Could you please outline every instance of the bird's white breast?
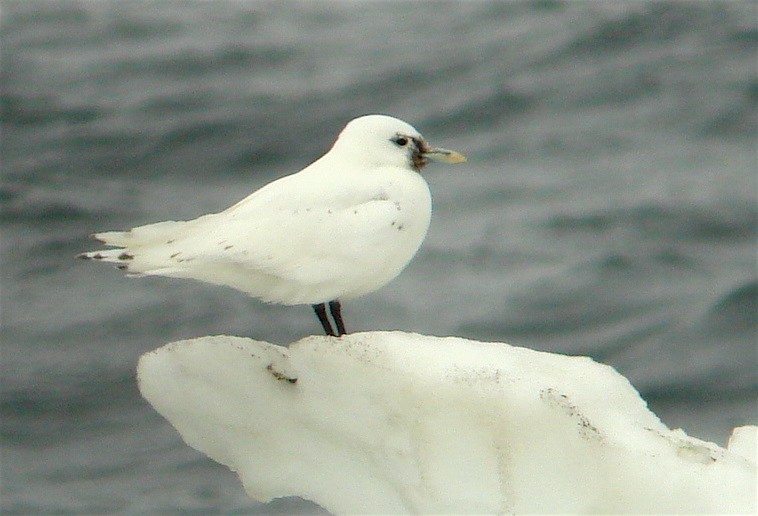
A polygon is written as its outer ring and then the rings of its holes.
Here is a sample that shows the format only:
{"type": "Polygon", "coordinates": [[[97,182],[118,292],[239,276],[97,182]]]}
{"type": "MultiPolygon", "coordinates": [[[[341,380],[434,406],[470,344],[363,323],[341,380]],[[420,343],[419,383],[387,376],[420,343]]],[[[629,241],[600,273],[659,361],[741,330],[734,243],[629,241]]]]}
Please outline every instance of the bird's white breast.
{"type": "Polygon", "coordinates": [[[415,172],[398,169],[398,174],[386,173],[378,192],[376,203],[366,203],[355,210],[354,216],[359,219],[357,223],[369,228],[363,235],[361,240],[352,241],[346,234],[345,244],[352,247],[350,254],[355,261],[351,269],[350,286],[345,285],[345,292],[339,296],[344,298],[357,297],[380,288],[393,279],[402,271],[417,252],[427,232],[431,217],[431,198],[428,186],[421,176],[415,172]]]}

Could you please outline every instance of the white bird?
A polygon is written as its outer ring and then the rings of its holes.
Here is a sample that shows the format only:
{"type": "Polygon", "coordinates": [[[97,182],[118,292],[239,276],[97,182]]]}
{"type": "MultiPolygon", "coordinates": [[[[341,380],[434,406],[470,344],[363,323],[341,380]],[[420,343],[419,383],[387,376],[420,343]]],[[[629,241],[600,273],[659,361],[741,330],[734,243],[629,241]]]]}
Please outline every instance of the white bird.
{"type": "Polygon", "coordinates": [[[342,131],[331,149],[319,159],[299,172],[273,181],[222,212],[205,215],[191,221],[168,221],[137,227],[130,230],[99,233],[92,236],[105,244],[117,248],[83,253],[78,257],[114,263],[134,276],[162,276],[193,279],[234,288],[266,302],[290,305],[311,304],[328,336],[346,334],[341,314],[340,300],[355,298],[379,289],[397,276],[415,255],[427,232],[431,216],[431,198],[428,185],[420,173],[429,160],[453,163],[465,162],[464,155],[451,150],[429,147],[417,129],[400,120],[386,115],[368,115],[351,120],[342,131]],[[336,326],[334,331],[325,311],[327,302],[336,326]]]}

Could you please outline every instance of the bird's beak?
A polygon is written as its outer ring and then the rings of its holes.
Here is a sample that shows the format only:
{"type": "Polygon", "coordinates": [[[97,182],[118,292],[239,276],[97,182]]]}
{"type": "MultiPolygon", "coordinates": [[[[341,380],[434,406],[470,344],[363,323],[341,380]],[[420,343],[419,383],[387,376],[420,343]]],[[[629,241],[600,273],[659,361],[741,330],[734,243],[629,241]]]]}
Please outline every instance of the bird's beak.
{"type": "Polygon", "coordinates": [[[422,151],[423,156],[434,161],[452,164],[461,163],[466,161],[466,157],[462,154],[456,151],[440,148],[428,148],[422,151]]]}

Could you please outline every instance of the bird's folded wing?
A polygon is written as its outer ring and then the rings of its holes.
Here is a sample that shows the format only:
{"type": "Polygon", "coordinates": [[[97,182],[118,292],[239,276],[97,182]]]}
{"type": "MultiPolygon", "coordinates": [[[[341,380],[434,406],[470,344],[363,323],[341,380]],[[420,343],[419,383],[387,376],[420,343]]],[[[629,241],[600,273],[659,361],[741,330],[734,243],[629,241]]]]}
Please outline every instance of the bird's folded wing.
{"type": "Polygon", "coordinates": [[[357,260],[365,260],[366,255],[381,255],[381,251],[396,234],[398,210],[396,204],[389,200],[373,199],[363,203],[335,208],[319,206],[261,212],[256,216],[250,213],[243,217],[235,217],[225,211],[195,225],[174,244],[174,261],[195,267],[203,262],[221,266],[225,265],[294,280],[315,283],[339,276],[346,265],[354,265],[357,260]]]}

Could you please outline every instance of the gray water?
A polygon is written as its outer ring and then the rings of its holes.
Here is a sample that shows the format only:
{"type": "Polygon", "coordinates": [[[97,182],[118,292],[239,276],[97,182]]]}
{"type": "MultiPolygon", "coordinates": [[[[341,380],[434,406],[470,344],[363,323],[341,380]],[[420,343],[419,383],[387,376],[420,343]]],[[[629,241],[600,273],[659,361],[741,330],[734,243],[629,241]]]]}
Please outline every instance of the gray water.
{"type": "Polygon", "coordinates": [[[724,445],[732,426],[757,422],[756,346],[758,283],[756,243],[757,17],[756,2],[350,2],[0,1],[2,136],[1,238],[2,396],[0,407],[2,438],[1,505],[2,513],[313,512],[316,506],[294,498],[263,505],[248,499],[232,473],[184,445],[173,429],[138,396],[134,370],[140,354],[174,340],[214,334],[242,335],[283,344],[320,331],[309,307],[267,306],[230,289],[165,278],[129,279],[110,267],[74,260],[76,253],[93,248],[87,234],[170,219],[186,219],[225,208],[271,180],[301,168],[324,152],[347,120],[364,113],[385,112],[415,124],[432,144],[460,150],[470,157],[467,165],[425,169],[434,197],[434,215],[428,238],[410,267],[385,289],[343,306],[349,331],[400,330],[505,342],[541,350],[595,357],[624,373],[667,425],[724,445]]]}

